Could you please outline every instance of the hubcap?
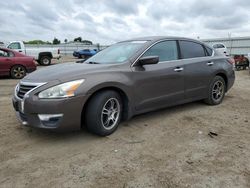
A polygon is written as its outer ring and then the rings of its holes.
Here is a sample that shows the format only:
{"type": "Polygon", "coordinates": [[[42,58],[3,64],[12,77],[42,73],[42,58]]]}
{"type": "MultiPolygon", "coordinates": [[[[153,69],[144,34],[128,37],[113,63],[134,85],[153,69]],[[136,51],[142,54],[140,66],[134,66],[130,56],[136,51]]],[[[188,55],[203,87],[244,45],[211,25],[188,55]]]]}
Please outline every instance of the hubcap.
{"type": "Polygon", "coordinates": [[[212,94],[213,99],[217,101],[221,100],[222,96],[223,98],[224,92],[224,86],[223,82],[219,81],[218,81],[216,82],[215,82],[213,87],[212,94]]]}
{"type": "Polygon", "coordinates": [[[49,64],[49,59],[45,58],[44,60],[43,58],[43,64],[47,64],[45,65],[49,64]]]}
{"type": "Polygon", "coordinates": [[[103,127],[108,130],[112,129],[117,123],[119,119],[120,113],[120,106],[119,101],[115,98],[110,98],[104,105],[102,110],[101,119],[103,127]]]}
{"type": "Polygon", "coordinates": [[[13,71],[16,78],[21,78],[25,75],[25,71],[24,68],[20,67],[16,67],[13,71]]]}

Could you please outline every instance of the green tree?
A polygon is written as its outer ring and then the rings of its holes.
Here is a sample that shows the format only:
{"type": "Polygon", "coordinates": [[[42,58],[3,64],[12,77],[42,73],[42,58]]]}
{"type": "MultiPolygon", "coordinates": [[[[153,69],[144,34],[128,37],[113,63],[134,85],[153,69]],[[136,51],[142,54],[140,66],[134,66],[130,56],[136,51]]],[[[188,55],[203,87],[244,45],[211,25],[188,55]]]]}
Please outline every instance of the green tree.
{"type": "Polygon", "coordinates": [[[66,39],[65,38],[64,43],[67,43],[69,41],[66,39]]]}
{"type": "Polygon", "coordinates": [[[82,38],[80,37],[78,37],[74,39],[74,42],[82,42],[82,38]]]}
{"type": "Polygon", "coordinates": [[[59,39],[55,38],[53,40],[53,44],[60,44],[61,42],[59,39]]]}
{"type": "Polygon", "coordinates": [[[52,44],[48,41],[36,40],[33,40],[29,41],[24,41],[25,44],[52,44]]]}
{"type": "Polygon", "coordinates": [[[92,45],[94,43],[92,41],[88,40],[82,40],[82,44],[83,43],[87,45],[92,45]]]}

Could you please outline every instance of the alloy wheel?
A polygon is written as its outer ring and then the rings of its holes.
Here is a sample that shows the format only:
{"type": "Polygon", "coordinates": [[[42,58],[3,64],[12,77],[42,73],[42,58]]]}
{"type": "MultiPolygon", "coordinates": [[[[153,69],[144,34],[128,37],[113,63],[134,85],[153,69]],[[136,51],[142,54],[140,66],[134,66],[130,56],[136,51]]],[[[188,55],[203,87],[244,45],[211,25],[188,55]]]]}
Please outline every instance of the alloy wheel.
{"type": "Polygon", "coordinates": [[[25,76],[25,69],[23,67],[19,66],[17,67],[13,70],[13,71],[15,78],[21,78],[25,76]]]}
{"type": "Polygon", "coordinates": [[[222,81],[219,80],[215,82],[213,86],[212,93],[212,98],[216,101],[220,101],[223,97],[224,93],[224,89],[225,89],[224,85],[222,81]]]}
{"type": "Polygon", "coordinates": [[[101,117],[101,121],[103,126],[106,130],[110,130],[110,129],[114,128],[117,123],[119,119],[121,109],[119,101],[115,98],[110,98],[104,105],[102,110],[101,117]]]}

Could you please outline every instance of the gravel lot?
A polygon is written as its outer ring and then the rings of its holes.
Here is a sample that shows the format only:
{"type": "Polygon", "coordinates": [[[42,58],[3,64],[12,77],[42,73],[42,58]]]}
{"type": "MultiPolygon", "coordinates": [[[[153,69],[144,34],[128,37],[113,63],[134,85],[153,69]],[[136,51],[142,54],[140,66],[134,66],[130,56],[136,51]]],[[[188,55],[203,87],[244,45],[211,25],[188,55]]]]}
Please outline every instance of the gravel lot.
{"type": "Polygon", "coordinates": [[[84,130],[79,132],[59,133],[38,130],[20,126],[15,116],[11,101],[11,97],[14,87],[19,81],[1,77],[0,85],[0,187],[94,187],[119,187],[123,188],[154,187],[209,187],[213,188],[220,187],[250,187],[250,76],[247,71],[238,71],[235,85],[226,96],[224,102],[218,106],[209,106],[200,102],[196,102],[141,115],[123,123],[113,135],[106,137],[99,137],[89,133],[84,130]],[[218,136],[209,137],[209,131],[216,132],[218,136]]]}

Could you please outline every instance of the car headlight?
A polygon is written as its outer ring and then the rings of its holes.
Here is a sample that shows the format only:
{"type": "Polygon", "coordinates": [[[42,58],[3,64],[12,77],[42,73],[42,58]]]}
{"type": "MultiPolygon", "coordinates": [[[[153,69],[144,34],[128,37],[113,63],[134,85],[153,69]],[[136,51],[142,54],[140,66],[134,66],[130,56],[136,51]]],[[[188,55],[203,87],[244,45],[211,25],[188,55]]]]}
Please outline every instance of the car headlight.
{"type": "Polygon", "coordinates": [[[38,97],[42,99],[59,98],[64,98],[71,97],[75,95],[75,92],[78,88],[84,81],[84,79],[80,79],[82,80],[77,80],[68,82],[58,85],[52,87],[43,91],[38,94],[38,97]]]}

